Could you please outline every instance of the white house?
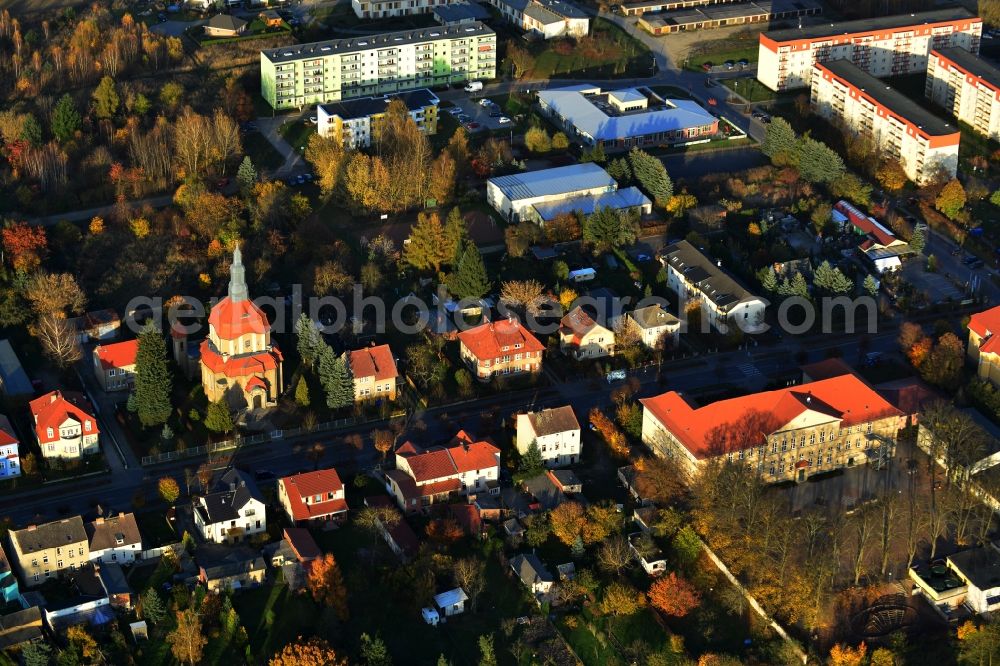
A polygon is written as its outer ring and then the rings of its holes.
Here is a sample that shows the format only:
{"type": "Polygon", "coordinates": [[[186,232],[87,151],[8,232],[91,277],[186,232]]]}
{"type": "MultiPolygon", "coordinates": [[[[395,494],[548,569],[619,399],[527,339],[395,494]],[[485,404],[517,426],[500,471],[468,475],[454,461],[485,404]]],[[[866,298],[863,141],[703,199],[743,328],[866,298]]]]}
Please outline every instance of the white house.
{"type": "Polygon", "coordinates": [[[680,327],[680,319],[668,312],[662,305],[651,305],[643,308],[638,308],[626,314],[628,325],[637,332],[643,345],[650,349],[663,349],[666,345],[674,349],[678,343],[680,327]]]}
{"type": "Polygon", "coordinates": [[[19,454],[19,442],[12,427],[8,418],[4,415],[0,415],[0,478],[19,477],[21,473],[19,454]]]}
{"type": "Polygon", "coordinates": [[[245,473],[236,469],[231,469],[223,475],[216,491],[196,498],[193,503],[193,511],[196,527],[202,537],[209,541],[219,543],[240,541],[246,537],[266,531],[265,503],[253,480],[245,473]]]}
{"type": "Polygon", "coordinates": [[[97,453],[99,449],[99,430],[94,416],[90,413],[90,406],[82,395],[65,394],[57,390],[30,401],[30,409],[33,416],[36,436],[43,456],[47,458],[59,458],[78,459],[85,455],[97,453]]]}
{"type": "Polygon", "coordinates": [[[701,316],[709,325],[723,333],[728,332],[730,324],[736,324],[743,332],[752,332],[762,327],[767,301],[752,294],[685,239],[663,248],[660,259],[667,270],[667,285],[676,292],[680,303],[685,304],[690,301],[695,301],[701,306],[701,316]]]}
{"type": "Polygon", "coordinates": [[[90,560],[99,564],[113,562],[120,564],[126,564],[131,563],[141,558],[142,548],[142,541],[141,536],[134,513],[120,513],[116,516],[108,517],[99,517],[92,522],[87,523],[85,527],[89,540],[90,560]]]}
{"type": "Polygon", "coordinates": [[[575,5],[565,0],[489,0],[490,4],[499,10],[505,19],[529,33],[548,39],[567,36],[582,37],[588,35],[590,18],[588,14],[575,5]]]}
{"type": "Polygon", "coordinates": [[[663,554],[655,544],[649,535],[644,532],[636,532],[628,535],[628,544],[645,572],[650,576],[659,576],[666,572],[667,564],[663,554]]]}
{"type": "Polygon", "coordinates": [[[426,510],[430,505],[459,496],[481,493],[499,494],[499,449],[486,441],[476,441],[464,431],[460,431],[449,446],[424,449],[408,441],[395,451],[395,469],[385,472],[386,490],[393,496],[404,511],[411,512],[426,510]]]}
{"type": "Polygon", "coordinates": [[[534,553],[529,553],[514,557],[510,561],[511,568],[533,595],[540,601],[544,599],[551,593],[555,583],[555,578],[551,573],[534,553]]]}
{"type": "Polygon", "coordinates": [[[516,445],[522,456],[529,450],[532,442],[536,442],[546,467],[559,467],[573,464],[579,461],[581,452],[581,429],[572,407],[566,406],[517,415],[516,426],[516,445]]]}
{"type": "Polygon", "coordinates": [[[965,605],[977,613],[987,613],[1000,609],[1000,553],[993,544],[989,546],[970,549],[947,556],[947,566],[967,585],[965,605]]]}

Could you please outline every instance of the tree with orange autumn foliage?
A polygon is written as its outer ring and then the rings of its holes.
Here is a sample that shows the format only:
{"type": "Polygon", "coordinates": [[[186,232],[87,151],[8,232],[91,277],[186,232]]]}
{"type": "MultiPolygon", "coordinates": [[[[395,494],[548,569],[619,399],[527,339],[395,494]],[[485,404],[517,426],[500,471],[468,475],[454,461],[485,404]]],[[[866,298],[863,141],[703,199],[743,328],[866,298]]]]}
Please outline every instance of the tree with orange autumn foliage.
{"type": "Polygon", "coordinates": [[[269,666],[347,666],[347,660],[338,656],[326,640],[315,637],[305,640],[300,636],[295,641],[285,645],[281,652],[274,655],[269,662],[269,666]]]}
{"type": "Polygon", "coordinates": [[[464,533],[460,525],[452,518],[444,518],[431,521],[426,528],[426,536],[432,541],[440,543],[449,543],[461,539],[464,533]]]}
{"type": "Polygon", "coordinates": [[[382,455],[383,461],[390,450],[391,451],[395,441],[395,437],[392,431],[384,429],[376,429],[373,433],[374,447],[382,455]]]}
{"type": "Polygon", "coordinates": [[[863,641],[855,648],[839,643],[834,645],[831,649],[828,661],[829,666],[861,666],[865,663],[865,659],[867,654],[867,646],[863,641]]]}
{"type": "Polygon", "coordinates": [[[618,456],[623,457],[627,456],[630,450],[625,436],[612,420],[605,415],[596,407],[589,412],[589,419],[607,445],[612,454],[618,456]]]}
{"type": "Polygon", "coordinates": [[[16,271],[28,272],[38,267],[46,254],[47,246],[47,237],[44,228],[27,224],[23,222],[16,222],[5,227],[0,234],[4,250],[16,271]]]}
{"type": "Polygon", "coordinates": [[[683,617],[698,606],[700,602],[700,595],[693,585],[682,577],[678,576],[674,571],[666,576],[659,579],[653,583],[648,592],[649,600],[652,606],[668,615],[676,617],[683,617]]]}
{"type": "Polygon", "coordinates": [[[346,588],[344,584],[342,574],[333,554],[327,553],[323,558],[313,561],[307,579],[307,586],[314,600],[333,609],[337,617],[342,621],[346,621],[349,617],[346,588]]]}
{"type": "Polygon", "coordinates": [[[930,352],[932,344],[932,340],[924,334],[922,327],[918,324],[910,322],[904,322],[901,326],[898,341],[902,350],[914,367],[919,368],[930,352]]]}

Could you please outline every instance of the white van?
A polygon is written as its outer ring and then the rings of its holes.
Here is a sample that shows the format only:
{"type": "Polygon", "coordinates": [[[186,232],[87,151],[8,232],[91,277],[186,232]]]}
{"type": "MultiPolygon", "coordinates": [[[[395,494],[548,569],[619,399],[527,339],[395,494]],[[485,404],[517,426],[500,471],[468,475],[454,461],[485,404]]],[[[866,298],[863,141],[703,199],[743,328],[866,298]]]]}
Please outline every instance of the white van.
{"type": "Polygon", "coordinates": [[[472,81],[467,84],[464,89],[467,92],[477,92],[482,91],[483,87],[483,83],[479,81],[472,81]]]}

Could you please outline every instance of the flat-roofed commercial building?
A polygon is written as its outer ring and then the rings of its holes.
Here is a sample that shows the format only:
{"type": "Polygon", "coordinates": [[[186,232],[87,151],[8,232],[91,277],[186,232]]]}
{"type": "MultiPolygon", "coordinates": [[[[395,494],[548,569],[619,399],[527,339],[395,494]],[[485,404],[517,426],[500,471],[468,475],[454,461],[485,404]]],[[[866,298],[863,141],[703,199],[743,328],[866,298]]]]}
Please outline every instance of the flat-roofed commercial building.
{"type": "Polygon", "coordinates": [[[645,13],[663,12],[719,4],[732,4],[741,0],[639,0],[620,4],[619,12],[625,16],[640,16],[645,13]]]}
{"type": "Polygon", "coordinates": [[[983,22],[965,9],[956,7],[919,13],[878,17],[863,20],[824,24],[760,33],[757,78],[772,90],[779,91],[810,86],[814,63],[842,59],[848,60],[876,77],[882,77],[923,72],[926,68],[930,49],[958,46],[978,54],[983,22]]]}
{"type": "Polygon", "coordinates": [[[708,138],[717,134],[719,122],[717,118],[692,100],[662,98],[646,88],[630,88],[602,92],[600,87],[586,84],[538,92],[540,110],[564,129],[571,138],[590,146],[600,144],[606,151],[627,150],[634,146],[667,145],[708,138]]]}
{"type": "Polygon", "coordinates": [[[975,131],[995,140],[1000,140],[1000,70],[982,60],[974,54],[961,48],[932,49],[928,63],[925,93],[934,103],[945,108],[958,120],[972,126],[975,131]]]}
{"type": "Polygon", "coordinates": [[[391,100],[398,100],[405,105],[409,114],[423,133],[431,135],[437,132],[437,115],[439,100],[428,88],[413,91],[379,97],[370,97],[318,105],[317,110],[317,127],[319,135],[339,137],[345,146],[352,149],[370,146],[375,132],[380,121],[385,115],[391,100]]]}
{"type": "Polygon", "coordinates": [[[921,106],[845,59],[815,64],[812,79],[811,102],[814,111],[831,122],[848,128],[856,134],[869,134],[879,147],[881,157],[898,161],[909,179],[918,184],[924,184],[942,174],[949,179],[954,177],[957,170],[960,135],[957,125],[940,119],[921,106]]]}
{"type": "Polygon", "coordinates": [[[459,0],[409,0],[402,2],[395,0],[352,0],[351,5],[357,17],[364,19],[374,19],[413,15],[431,13],[439,6],[445,5],[459,0]]]}
{"type": "Polygon", "coordinates": [[[633,186],[619,191],[617,182],[601,167],[593,163],[582,163],[560,167],[491,178],[487,182],[487,201],[503,216],[510,221],[530,220],[543,223],[561,213],[576,212],[587,214],[601,208],[620,210],[638,209],[642,213],[651,213],[651,201],[633,186]]]}
{"type": "Polygon", "coordinates": [[[639,26],[656,36],[670,33],[751,24],[820,14],[823,8],[811,0],[755,0],[750,2],[741,2],[729,4],[710,4],[655,12],[642,12],[638,22],[639,26]]]}
{"type": "Polygon", "coordinates": [[[296,108],[360,97],[381,95],[478,79],[493,79],[496,74],[496,33],[480,21],[468,24],[436,27],[424,29],[296,45],[261,51],[261,89],[263,98],[276,109],[296,108]]]}

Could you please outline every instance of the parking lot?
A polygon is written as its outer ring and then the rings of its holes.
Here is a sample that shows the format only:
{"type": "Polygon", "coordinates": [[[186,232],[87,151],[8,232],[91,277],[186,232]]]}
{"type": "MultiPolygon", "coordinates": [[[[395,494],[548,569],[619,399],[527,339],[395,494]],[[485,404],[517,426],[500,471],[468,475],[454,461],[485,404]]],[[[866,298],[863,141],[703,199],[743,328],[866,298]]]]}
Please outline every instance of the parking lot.
{"type": "Polygon", "coordinates": [[[958,300],[964,296],[962,290],[954,284],[953,279],[939,272],[929,272],[925,270],[925,261],[921,259],[915,259],[904,262],[902,272],[903,278],[917,289],[926,293],[932,303],[938,303],[950,299],[958,300]]]}
{"type": "Polygon", "coordinates": [[[487,131],[513,128],[509,118],[504,122],[505,115],[498,105],[494,104],[487,106],[483,105],[482,101],[489,98],[462,98],[454,101],[455,108],[461,109],[461,115],[456,114],[450,107],[441,111],[445,113],[452,113],[470,132],[487,131]]]}

